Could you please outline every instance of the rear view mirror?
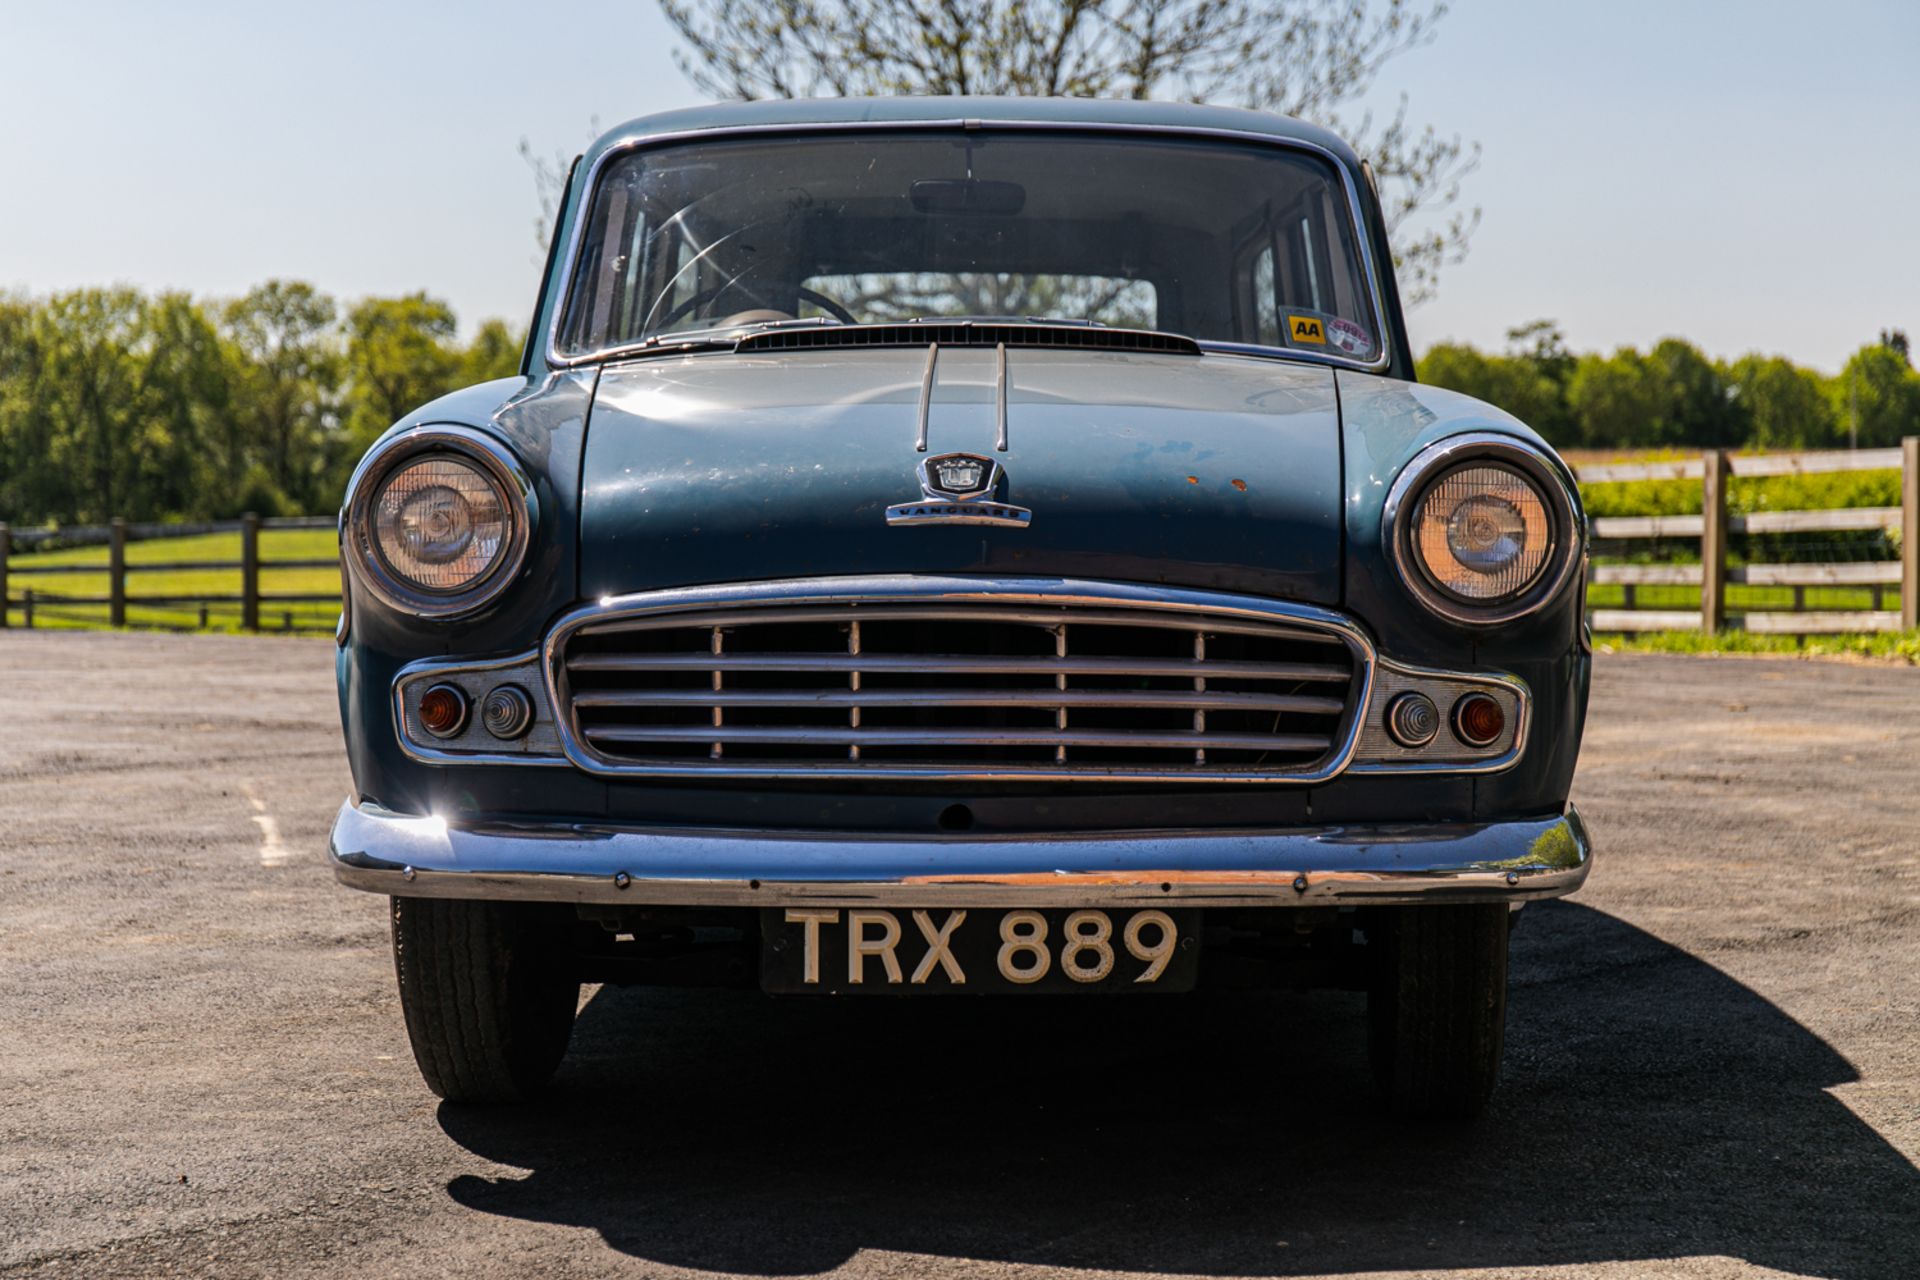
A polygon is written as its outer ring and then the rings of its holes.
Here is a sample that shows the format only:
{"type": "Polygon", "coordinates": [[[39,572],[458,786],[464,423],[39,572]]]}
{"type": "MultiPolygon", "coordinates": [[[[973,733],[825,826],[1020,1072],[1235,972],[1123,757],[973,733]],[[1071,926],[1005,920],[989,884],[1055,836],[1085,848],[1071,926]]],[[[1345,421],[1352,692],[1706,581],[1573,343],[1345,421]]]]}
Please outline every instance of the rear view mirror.
{"type": "Polygon", "coordinates": [[[1017,182],[968,179],[930,179],[913,182],[911,189],[911,200],[916,211],[927,214],[969,214],[1016,215],[1023,209],[1026,195],[1025,187],[1017,182]]]}

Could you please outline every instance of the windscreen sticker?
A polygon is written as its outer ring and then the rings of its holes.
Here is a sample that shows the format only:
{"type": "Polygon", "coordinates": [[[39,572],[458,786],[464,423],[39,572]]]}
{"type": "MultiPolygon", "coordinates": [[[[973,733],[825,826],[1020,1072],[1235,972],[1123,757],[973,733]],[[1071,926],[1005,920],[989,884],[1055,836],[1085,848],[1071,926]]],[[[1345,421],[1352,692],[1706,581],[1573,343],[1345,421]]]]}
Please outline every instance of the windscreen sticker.
{"type": "Polygon", "coordinates": [[[1306,343],[1324,346],[1327,340],[1321,319],[1311,316],[1289,315],[1289,338],[1296,343],[1306,343]]]}
{"type": "Polygon", "coordinates": [[[1356,356],[1371,351],[1373,344],[1370,334],[1360,326],[1350,321],[1337,318],[1328,321],[1327,326],[1328,341],[1344,353],[1356,356]]]}

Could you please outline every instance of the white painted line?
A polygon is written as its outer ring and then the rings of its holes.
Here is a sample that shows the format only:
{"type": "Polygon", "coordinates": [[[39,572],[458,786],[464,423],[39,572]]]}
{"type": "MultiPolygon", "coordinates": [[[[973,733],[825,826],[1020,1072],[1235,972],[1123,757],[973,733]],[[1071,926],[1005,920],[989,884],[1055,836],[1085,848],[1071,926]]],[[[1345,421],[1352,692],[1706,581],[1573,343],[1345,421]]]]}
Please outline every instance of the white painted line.
{"type": "Polygon", "coordinates": [[[258,852],[260,864],[264,867],[275,867],[287,864],[291,859],[291,852],[282,840],[276,818],[266,810],[266,806],[250,783],[242,782],[240,788],[255,811],[251,819],[260,830],[261,842],[258,852]]]}

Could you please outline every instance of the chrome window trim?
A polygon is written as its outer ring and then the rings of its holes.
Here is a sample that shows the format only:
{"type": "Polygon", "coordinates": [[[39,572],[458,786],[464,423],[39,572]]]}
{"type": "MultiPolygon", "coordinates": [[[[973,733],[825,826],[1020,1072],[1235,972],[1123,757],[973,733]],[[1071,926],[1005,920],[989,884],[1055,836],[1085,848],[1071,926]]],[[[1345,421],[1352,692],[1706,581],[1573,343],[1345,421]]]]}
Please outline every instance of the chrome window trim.
{"type": "MultiPolygon", "coordinates": [[[[1534,716],[1530,686],[1522,678],[1503,672],[1468,672],[1419,666],[1381,657],[1376,664],[1376,672],[1389,673],[1442,686],[1466,685],[1507,691],[1515,697],[1517,707],[1510,748],[1493,756],[1471,756],[1442,760],[1371,759],[1357,756],[1346,771],[1351,774],[1439,774],[1476,775],[1500,772],[1514,767],[1526,749],[1534,716]]],[[[1363,718],[1363,727],[1386,710],[1384,699],[1376,706],[1371,699],[1363,718]]],[[[1420,750],[1432,753],[1438,746],[1443,754],[1449,740],[1437,734],[1434,743],[1420,750]]],[[[1439,707],[1443,720],[1442,734],[1450,734],[1450,706],[1439,707]]],[[[1380,682],[1376,679],[1372,687],[1377,690],[1380,682]]]]}
{"type": "Polygon", "coordinates": [[[971,578],[951,576],[885,575],[796,579],[658,591],[605,599],[564,615],[549,632],[542,646],[544,690],[567,759],[587,774],[612,777],[905,779],[971,782],[1174,783],[1232,783],[1266,785],[1320,784],[1344,771],[1354,754],[1371,700],[1377,652],[1369,635],[1344,615],[1315,606],[1194,590],[1055,578],[971,578]],[[1008,767],[989,769],[936,766],[811,763],[756,765],[711,761],[659,764],[615,763],[596,757],[579,738],[564,685],[564,644],[579,628],[621,618],[740,608],[755,609],[795,605],[856,605],[864,603],[954,603],[1031,604],[1039,608],[1118,607],[1231,617],[1283,626],[1288,624],[1333,634],[1348,645],[1359,681],[1340,739],[1324,763],[1311,770],[1263,773],[1242,769],[1188,769],[1008,767]]]}
{"type": "Polygon", "coordinates": [[[341,553],[361,585],[390,608],[415,616],[442,621],[469,615],[492,603],[512,584],[525,563],[539,514],[533,485],[518,460],[504,444],[482,431],[456,424],[424,424],[403,431],[370,449],[351,478],[341,522],[341,553]],[[371,503],[382,482],[402,465],[434,451],[451,452],[480,465],[503,490],[511,523],[507,544],[498,559],[478,581],[458,594],[428,593],[408,585],[385,567],[373,542],[371,503]]]}
{"type": "Polygon", "coordinates": [[[1373,328],[1381,347],[1378,355],[1369,361],[1287,348],[1194,339],[1205,349],[1323,364],[1383,373],[1392,363],[1391,336],[1385,323],[1387,308],[1360,192],[1346,164],[1331,149],[1303,139],[1290,139],[1250,130],[1105,122],[1050,122],[1023,120],[960,119],[740,125],[675,131],[629,137],[608,146],[595,159],[582,180],[582,195],[568,229],[563,271],[548,284],[555,301],[542,338],[544,361],[554,370],[596,363],[645,350],[632,343],[617,344],[570,356],[558,352],[558,334],[571,300],[585,226],[590,217],[601,175],[609,162],[640,150],[697,140],[790,134],[840,134],[871,131],[982,132],[997,130],[1025,132],[1132,134],[1209,138],[1300,151],[1325,160],[1340,177],[1373,313],[1373,328]]]}
{"type": "Polygon", "coordinates": [[[1473,627],[1512,622],[1540,611],[1559,596],[1581,561],[1584,540],[1573,496],[1548,454],[1517,436],[1481,431],[1449,436],[1426,447],[1403,468],[1388,492],[1382,511],[1381,536],[1402,585],[1421,606],[1449,621],[1473,627]],[[1553,516],[1553,542],[1548,551],[1548,566],[1536,582],[1512,602],[1481,608],[1462,603],[1433,587],[1414,558],[1405,518],[1432,478],[1455,466],[1482,458],[1513,464],[1537,484],[1553,516]]]}

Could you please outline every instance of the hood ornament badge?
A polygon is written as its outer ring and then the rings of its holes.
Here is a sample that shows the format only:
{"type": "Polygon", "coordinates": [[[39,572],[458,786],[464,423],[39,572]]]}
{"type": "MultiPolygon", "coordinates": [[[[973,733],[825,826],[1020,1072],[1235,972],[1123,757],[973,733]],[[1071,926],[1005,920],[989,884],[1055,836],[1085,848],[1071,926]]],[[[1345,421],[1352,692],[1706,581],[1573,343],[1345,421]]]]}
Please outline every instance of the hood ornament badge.
{"type": "Polygon", "coordinates": [[[925,458],[918,465],[918,477],[923,496],[921,500],[889,506],[885,511],[888,525],[988,525],[1018,528],[1027,528],[1033,515],[1029,509],[992,500],[1006,475],[1003,468],[992,458],[966,453],[950,453],[925,458]]]}

